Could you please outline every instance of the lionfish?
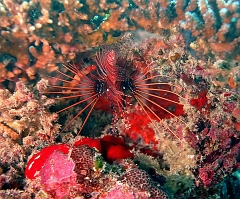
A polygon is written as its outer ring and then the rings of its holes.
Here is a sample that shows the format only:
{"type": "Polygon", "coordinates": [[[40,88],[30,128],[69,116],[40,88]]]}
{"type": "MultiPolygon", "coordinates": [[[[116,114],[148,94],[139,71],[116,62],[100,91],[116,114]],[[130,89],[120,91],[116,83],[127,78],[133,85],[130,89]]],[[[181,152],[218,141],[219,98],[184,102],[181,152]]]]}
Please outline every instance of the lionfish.
{"type": "MultiPolygon", "coordinates": [[[[54,77],[62,83],[62,85],[51,85],[50,87],[54,89],[58,89],[61,91],[49,91],[44,94],[49,94],[64,95],[61,97],[57,97],[58,100],[65,99],[70,99],[74,98],[78,99],[76,102],[58,111],[57,114],[79,105],[83,105],[82,109],[66,124],[62,131],[66,129],[72,122],[84,112],[88,113],[82,124],[78,133],[78,136],[80,134],[96,105],[100,100],[103,97],[107,98],[108,102],[110,103],[113,116],[113,125],[116,124],[119,119],[124,119],[126,111],[129,107],[129,104],[134,104],[138,103],[160,135],[160,131],[155,122],[163,122],[158,110],[160,109],[166,113],[171,117],[175,117],[181,122],[187,125],[178,115],[174,113],[174,108],[170,109],[161,104],[161,102],[167,102],[181,107],[184,105],[179,102],[180,95],[170,89],[173,85],[172,83],[155,81],[160,77],[169,78],[156,72],[157,68],[154,64],[154,62],[149,63],[144,67],[136,67],[131,59],[129,59],[129,45],[123,45],[118,43],[104,46],[103,45],[95,57],[95,65],[90,65],[84,68],[80,68],[73,64],[63,65],[71,75],[70,75],[59,70],[57,72],[61,74],[63,78],[54,77]],[[167,94],[171,94],[172,99],[164,96],[167,94]]],[[[179,139],[178,137],[169,126],[163,123],[164,127],[179,139]]]]}

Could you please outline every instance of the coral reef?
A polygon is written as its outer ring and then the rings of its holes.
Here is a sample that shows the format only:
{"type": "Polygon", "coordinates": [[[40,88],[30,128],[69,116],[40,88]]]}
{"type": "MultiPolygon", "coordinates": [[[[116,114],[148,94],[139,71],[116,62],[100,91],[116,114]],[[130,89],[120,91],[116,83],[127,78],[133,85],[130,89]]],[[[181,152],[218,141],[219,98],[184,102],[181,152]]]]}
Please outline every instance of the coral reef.
{"type": "Polygon", "coordinates": [[[148,198],[168,198],[166,194],[161,190],[157,188],[152,184],[151,180],[146,172],[138,169],[132,169],[128,170],[121,176],[122,180],[121,182],[126,183],[130,186],[139,189],[137,190],[148,191],[150,192],[150,197],[148,198]]]}
{"type": "Polygon", "coordinates": [[[23,190],[25,183],[24,171],[25,167],[24,163],[31,152],[38,148],[42,148],[54,141],[59,131],[60,125],[56,123],[58,115],[49,111],[49,107],[54,104],[54,100],[40,94],[46,85],[46,80],[42,80],[34,87],[29,85],[25,85],[21,80],[16,83],[15,92],[13,93],[6,89],[0,89],[0,148],[1,146],[0,154],[1,158],[0,169],[0,189],[1,187],[0,197],[5,198],[11,197],[14,198],[28,198],[32,197],[32,193],[23,190]]]}
{"type": "Polygon", "coordinates": [[[240,0],[147,0],[96,1],[92,0],[0,0],[0,173],[0,198],[137,198],[201,198],[205,199],[226,198],[239,198],[240,142],[240,107],[239,103],[240,73],[240,0]]]}
{"type": "Polygon", "coordinates": [[[100,1],[87,1],[83,4],[77,0],[69,0],[63,1],[53,0],[43,1],[41,0],[21,1],[4,0],[0,2],[0,16],[1,14],[0,33],[1,37],[0,46],[1,63],[0,66],[0,78],[1,82],[7,80],[14,81],[19,77],[29,80],[35,79],[38,75],[53,71],[57,69],[59,64],[74,59],[79,52],[84,52],[103,43],[110,43],[116,40],[119,35],[124,32],[141,28],[147,31],[157,33],[179,25],[182,30],[189,48],[197,52],[197,56],[205,55],[214,56],[221,59],[228,57],[239,59],[240,18],[239,15],[240,6],[238,0],[233,0],[226,2],[222,0],[194,0],[184,1],[180,0],[172,1],[159,1],[153,0],[149,1],[127,0],[114,2],[100,1]]]}
{"type": "Polygon", "coordinates": [[[122,163],[118,165],[108,165],[95,150],[84,144],[80,145],[76,145],[72,148],[66,145],[57,145],[46,148],[36,154],[28,164],[26,172],[26,176],[36,183],[31,183],[33,189],[40,190],[37,195],[39,195],[42,191],[50,197],[55,198],[65,198],[84,197],[91,198],[89,197],[98,198],[117,198],[126,194],[131,198],[137,195],[141,198],[156,198],[163,199],[168,198],[167,194],[163,191],[155,186],[151,180],[150,176],[144,171],[137,168],[131,168],[135,164],[128,162],[123,163],[126,168],[122,167],[122,163]],[[31,171],[34,167],[38,167],[38,168],[33,177],[31,171]],[[120,174],[113,171],[114,166],[116,170],[122,170],[120,174]],[[69,158],[68,156],[68,150],[71,150],[69,158]],[[47,150],[49,152],[47,157],[45,155],[47,150]],[[39,167],[39,163],[41,163],[42,167],[39,167]]]}
{"type": "Polygon", "coordinates": [[[37,145],[37,143],[34,144],[34,138],[41,138],[48,142],[50,142],[54,140],[58,133],[60,128],[59,124],[55,123],[58,118],[58,114],[52,113],[48,110],[50,106],[54,105],[54,100],[50,99],[45,96],[40,94],[46,86],[47,84],[46,80],[40,80],[36,86],[35,91],[31,88],[26,86],[23,82],[19,81],[16,84],[15,92],[12,95],[9,90],[5,89],[0,89],[0,123],[1,131],[9,137],[15,140],[19,139],[27,145],[37,145]]]}
{"type": "MultiPolygon", "coordinates": [[[[172,31],[168,42],[156,37],[147,39],[139,45],[138,50],[134,49],[135,55],[134,59],[135,63],[138,67],[143,67],[152,60],[159,67],[159,73],[168,76],[174,77],[172,85],[178,84],[174,91],[181,94],[184,98],[179,100],[183,102],[184,106],[175,108],[175,114],[186,119],[187,124],[182,123],[176,118],[169,118],[165,111],[160,115],[164,119],[157,126],[152,124],[139,105],[132,106],[126,116],[130,124],[127,129],[124,123],[118,124],[120,134],[127,138],[127,142],[136,144],[135,148],[145,153],[154,157],[158,157],[158,164],[153,165],[154,168],[161,171],[166,177],[168,190],[177,197],[183,197],[179,193],[185,190],[191,190],[194,185],[194,177],[196,186],[203,185],[208,188],[218,183],[223,177],[239,168],[239,135],[238,122],[239,108],[238,88],[231,85],[228,78],[230,74],[234,75],[234,79],[237,79],[239,74],[239,67],[235,65],[236,61],[229,62],[219,61],[204,62],[193,57],[185,50],[182,36],[172,31]],[[177,137],[170,132],[166,128],[165,121],[173,129],[177,137]],[[219,70],[223,62],[226,64],[227,69],[219,70]],[[221,73],[228,72],[225,78],[220,79],[221,73]],[[217,76],[213,76],[212,69],[216,71],[217,76]],[[177,42],[172,43],[174,38],[178,38],[177,42]],[[175,186],[180,183],[182,186],[175,186]],[[160,134],[158,129],[162,129],[160,134]],[[189,129],[185,129],[186,125],[189,129]],[[173,151],[169,150],[169,146],[173,151]]],[[[144,161],[142,156],[135,156],[138,162],[144,161]]],[[[195,193],[185,193],[185,197],[193,197],[195,193]]],[[[166,107],[173,107],[172,103],[166,103],[166,107]]],[[[149,163],[144,163],[146,169],[149,163]]],[[[239,86],[239,81],[234,83],[239,86]]],[[[174,98],[170,94],[168,98],[174,98]]],[[[164,94],[165,98],[169,95],[164,94]]],[[[162,96],[160,92],[158,96],[162,96]]]]}

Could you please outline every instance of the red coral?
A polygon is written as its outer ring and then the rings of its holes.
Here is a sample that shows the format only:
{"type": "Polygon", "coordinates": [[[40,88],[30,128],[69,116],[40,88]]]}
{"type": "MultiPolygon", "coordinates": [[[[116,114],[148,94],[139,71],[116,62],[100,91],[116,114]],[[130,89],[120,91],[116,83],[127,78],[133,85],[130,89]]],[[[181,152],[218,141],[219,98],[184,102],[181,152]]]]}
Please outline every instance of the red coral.
{"type": "Polygon", "coordinates": [[[184,136],[185,139],[191,146],[192,147],[195,149],[199,148],[198,147],[198,141],[197,137],[192,131],[188,131],[188,134],[187,132],[185,138],[184,136]]]}
{"type": "Polygon", "coordinates": [[[142,109],[138,106],[139,107],[136,107],[134,112],[131,112],[126,115],[129,125],[130,123],[130,128],[126,129],[124,129],[124,134],[125,134],[135,142],[136,142],[140,139],[139,138],[147,145],[153,144],[156,146],[158,143],[156,139],[155,138],[155,133],[153,129],[149,127],[150,122],[151,122],[149,118],[142,109]]]}
{"type": "Polygon", "coordinates": [[[149,156],[155,157],[155,158],[159,157],[159,153],[153,150],[144,148],[142,148],[141,147],[140,152],[149,156]]]}
{"type": "Polygon", "coordinates": [[[125,159],[129,158],[133,159],[134,155],[129,151],[130,148],[125,144],[123,139],[113,136],[107,135],[100,139],[102,148],[103,155],[106,159],[107,161],[111,163],[116,160],[119,159],[125,159]]]}
{"type": "Polygon", "coordinates": [[[83,138],[79,140],[74,143],[74,146],[87,145],[91,148],[96,148],[98,151],[99,152],[101,153],[101,144],[99,139],[89,138],[83,138]]]}
{"type": "Polygon", "coordinates": [[[134,157],[133,153],[132,153],[127,149],[122,146],[113,146],[113,145],[109,147],[105,155],[106,155],[108,162],[112,163],[114,161],[120,159],[125,159],[129,158],[133,159],[134,157]]]}
{"type": "Polygon", "coordinates": [[[32,179],[36,178],[44,165],[47,159],[51,156],[53,152],[58,151],[60,151],[66,154],[69,152],[69,146],[65,144],[58,144],[60,145],[55,145],[47,147],[43,149],[32,157],[28,162],[27,166],[25,170],[25,176],[30,179],[32,179]]]}
{"type": "Polygon", "coordinates": [[[126,146],[126,145],[123,139],[121,138],[109,135],[107,135],[101,138],[100,139],[101,145],[103,146],[103,150],[106,150],[109,145],[117,145],[126,146]]]}
{"type": "Polygon", "coordinates": [[[228,113],[232,113],[234,110],[236,106],[236,103],[234,102],[225,101],[224,103],[223,101],[223,110],[228,113]]]}
{"type": "Polygon", "coordinates": [[[240,131],[240,122],[239,122],[235,124],[235,127],[237,131],[240,131]]]}
{"type": "Polygon", "coordinates": [[[208,109],[210,108],[210,104],[208,104],[208,98],[206,96],[208,91],[206,90],[204,90],[200,92],[199,93],[197,98],[194,98],[190,100],[190,104],[199,110],[200,110],[204,107],[206,107],[208,109]]]}
{"type": "Polygon", "coordinates": [[[189,85],[193,85],[194,83],[194,79],[193,79],[186,74],[182,74],[181,77],[181,78],[185,83],[189,85]]]}
{"type": "MultiPolygon", "coordinates": [[[[85,146],[87,145],[92,148],[96,148],[99,152],[102,152],[107,161],[111,163],[116,160],[119,159],[133,158],[135,156],[129,151],[129,147],[125,144],[123,139],[116,137],[108,135],[104,137],[100,139],[88,138],[83,138],[75,142],[74,146],[73,154],[72,152],[73,159],[78,159],[74,156],[78,156],[77,155],[74,151],[77,151],[81,146],[85,146]]],[[[49,158],[55,151],[59,151],[65,154],[69,153],[70,146],[66,144],[58,144],[60,145],[55,145],[47,147],[43,149],[32,157],[29,161],[25,170],[25,174],[27,178],[31,179],[35,179],[36,178],[46,162],[49,158]]],[[[83,153],[83,152],[78,153],[82,159],[83,153]]]]}
{"type": "Polygon", "coordinates": [[[199,176],[201,179],[205,186],[209,186],[213,183],[212,182],[214,175],[214,171],[210,168],[200,168],[198,169],[199,173],[199,176]]]}

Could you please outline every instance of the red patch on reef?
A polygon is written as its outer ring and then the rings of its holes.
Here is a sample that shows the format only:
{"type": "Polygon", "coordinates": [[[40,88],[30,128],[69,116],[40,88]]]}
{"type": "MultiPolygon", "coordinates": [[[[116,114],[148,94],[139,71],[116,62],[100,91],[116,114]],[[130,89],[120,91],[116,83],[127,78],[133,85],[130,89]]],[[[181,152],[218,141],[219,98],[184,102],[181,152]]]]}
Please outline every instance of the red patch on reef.
{"type": "Polygon", "coordinates": [[[130,125],[131,125],[129,129],[125,129],[124,131],[127,136],[131,138],[134,142],[138,142],[139,138],[141,138],[142,139],[144,143],[148,145],[153,143],[156,144],[158,143],[155,138],[155,134],[152,128],[149,127],[150,122],[151,122],[149,118],[145,113],[140,107],[136,107],[135,111],[136,112],[127,114],[127,119],[130,125]]]}
{"type": "MultiPolygon", "coordinates": [[[[106,159],[109,163],[111,163],[116,160],[119,159],[133,158],[135,156],[130,152],[130,148],[125,144],[123,139],[116,137],[108,135],[102,138],[98,139],[90,138],[83,138],[75,142],[74,147],[78,146],[87,145],[91,148],[96,148],[106,159]]],[[[39,174],[46,162],[53,153],[57,151],[61,152],[64,154],[68,154],[70,148],[71,147],[66,144],[58,144],[60,145],[55,145],[47,147],[43,149],[32,157],[28,162],[27,166],[25,170],[25,176],[30,179],[34,179],[39,176],[39,174]]]]}
{"type": "Polygon", "coordinates": [[[35,179],[38,175],[44,165],[46,161],[51,155],[54,151],[60,151],[65,154],[67,154],[69,151],[69,146],[65,144],[58,144],[60,145],[55,145],[47,147],[43,149],[32,157],[29,161],[25,170],[25,176],[30,179],[35,179]]]}
{"type": "Polygon", "coordinates": [[[208,102],[208,98],[206,96],[208,91],[206,90],[204,90],[198,93],[198,97],[196,98],[194,98],[190,100],[190,104],[199,110],[201,110],[204,106],[208,111],[210,107],[210,104],[208,102]]]}
{"type": "Polygon", "coordinates": [[[101,142],[101,143],[104,149],[104,146],[111,145],[120,145],[125,146],[124,140],[121,138],[109,135],[107,135],[102,138],[100,138],[101,142]]]}
{"type": "Polygon", "coordinates": [[[214,171],[210,168],[200,168],[198,170],[199,172],[199,176],[201,179],[204,185],[208,187],[209,186],[210,186],[214,177],[214,171]]]}
{"type": "Polygon", "coordinates": [[[117,146],[112,145],[110,146],[109,146],[108,150],[107,150],[105,155],[106,155],[108,162],[112,163],[114,161],[120,159],[125,159],[129,158],[133,159],[134,157],[134,156],[128,149],[124,147],[119,145],[117,146]]]}
{"type": "Polygon", "coordinates": [[[223,104],[223,110],[228,113],[232,113],[234,110],[236,106],[236,103],[234,102],[224,101],[223,104]]]}
{"type": "Polygon", "coordinates": [[[101,153],[101,144],[99,139],[89,138],[83,138],[79,140],[74,143],[74,146],[88,145],[90,148],[96,148],[98,151],[99,152],[101,153]]]}
{"type": "Polygon", "coordinates": [[[198,148],[198,138],[197,137],[193,132],[189,131],[185,134],[187,135],[184,137],[186,141],[190,144],[191,147],[197,150],[198,148]]]}
{"type": "Polygon", "coordinates": [[[194,80],[192,78],[185,74],[183,74],[182,76],[181,74],[181,78],[186,84],[190,85],[193,85],[194,84],[194,80]]]}
{"type": "Polygon", "coordinates": [[[140,152],[149,156],[155,157],[155,158],[159,157],[160,154],[157,152],[153,150],[149,149],[142,148],[141,147],[140,152]]]}
{"type": "Polygon", "coordinates": [[[154,130],[148,126],[152,120],[160,121],[162,119],[166,119],[184,114],[183,105],[179,104],[179,97],[171,91],[170,86],[166,85],[155,86],[154,90],[147,95],[146,96],[145,104],[149,107],[149,109],[145,107],[146,112],[142,109],[140,105],[135,107],[134,112],[126,114],[126,118],[130,126],[129,129],[124,130],[125,134],[131,138],[134,142],[138,142],[140,137],[142,139],[143,143],[147,145],[153,144],[155,148],[158,142],[156,141],[155,134],[154,130]]]}
{"type": "Polygon", "coordinates": [[[235,126],[236,130],[239,131],[240,131],[240,122],[238,123],[236,123],[235,126]]]}
{"type": "Polygon", "coordinates": [[[129,150],[131,149],[125,144],[124,140],[118,137],[113,136],[109,135],[107,135],[100,139],[101,143],[102,151],[103,156],[105,157],[107,161],[111,163],[116,160],[119,159],[133,158],[134,156],[129,150]]]}

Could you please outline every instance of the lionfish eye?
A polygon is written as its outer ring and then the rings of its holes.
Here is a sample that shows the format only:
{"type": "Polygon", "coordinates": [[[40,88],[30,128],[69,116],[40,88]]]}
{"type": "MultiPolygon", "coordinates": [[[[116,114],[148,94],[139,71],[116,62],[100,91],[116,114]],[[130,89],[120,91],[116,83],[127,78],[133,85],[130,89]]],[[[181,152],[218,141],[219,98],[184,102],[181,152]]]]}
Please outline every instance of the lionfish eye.
{"type": "Polygon", "coordinates": [[[122,82],[122,86],[123,90],[130,90],[132,93],[135,89],[135,88],[133,80],[131,78],[127,79],[127,80],[122,82]]]}
{"type": "Polygon", "coordinates": [[[96,80],[95,91],[100,95],[102,95],[104,92],[104,82],[100,81],[101,80],[96,80]]]}

